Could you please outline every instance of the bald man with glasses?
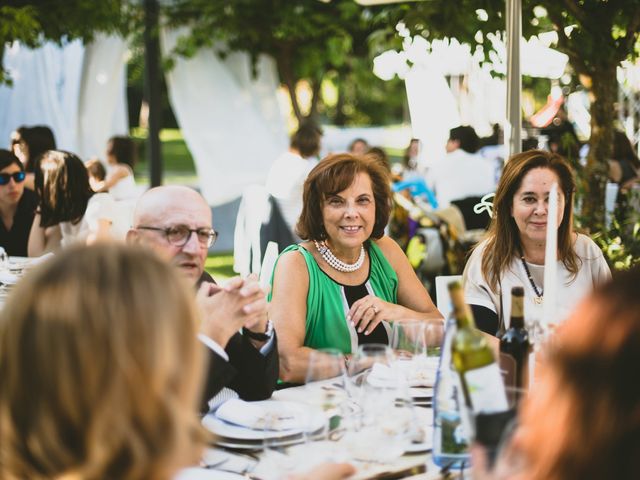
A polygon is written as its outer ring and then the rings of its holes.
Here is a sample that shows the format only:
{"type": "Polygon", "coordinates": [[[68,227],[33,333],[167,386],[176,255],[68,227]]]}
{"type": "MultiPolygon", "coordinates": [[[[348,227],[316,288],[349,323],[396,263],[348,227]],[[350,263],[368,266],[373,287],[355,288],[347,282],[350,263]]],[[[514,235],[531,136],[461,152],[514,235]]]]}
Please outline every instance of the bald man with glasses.
{"type": "Polygon", "coordinates": [[[212,217],[210,207],[199,193],[189,188],[181,186],[164,186],[151,189],[141,196],[135,208],[133,226],[127,234],[127,241],[148,246],[178,269],[185,279],[197,289],[196,300],[201,312],[202,322],[199,338],[206,346],[209,353],[210,363],[201,409],[203,413],[223,399],[234,395],[230,390],[237,393],[243,400],[258,400],[269,398],[275,387],[278,375],[277,339],[267,315],[266,295],[254,277],[230,279],[224,286],[218,286],[213,279],[204,269],[208,251],[217,238],[217,233],[212,227],[212,217]]]}

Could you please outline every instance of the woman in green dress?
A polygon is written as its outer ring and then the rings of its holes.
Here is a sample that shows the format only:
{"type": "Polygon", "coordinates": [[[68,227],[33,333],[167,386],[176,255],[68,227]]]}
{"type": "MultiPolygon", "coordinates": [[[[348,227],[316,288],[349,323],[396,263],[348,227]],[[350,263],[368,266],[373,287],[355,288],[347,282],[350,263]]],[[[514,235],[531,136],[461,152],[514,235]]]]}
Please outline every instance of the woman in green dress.
{"type": "Polygon", "coordinates": [[[310,173],[304,185],[303,210],[295,229],[304,242],[286,248],[279,258],[273,275],[270,314],[278,333],[282,381],[301,382],[305,379],[311,349],[336,348],[348,356],[362,343],[389,343],[392,322],[405,320],[442,321],[441,316],[398,244],[383,233],[388,221],[391,202],[388,174],[373,158],[342,154],[326,157],[310,173]]]}

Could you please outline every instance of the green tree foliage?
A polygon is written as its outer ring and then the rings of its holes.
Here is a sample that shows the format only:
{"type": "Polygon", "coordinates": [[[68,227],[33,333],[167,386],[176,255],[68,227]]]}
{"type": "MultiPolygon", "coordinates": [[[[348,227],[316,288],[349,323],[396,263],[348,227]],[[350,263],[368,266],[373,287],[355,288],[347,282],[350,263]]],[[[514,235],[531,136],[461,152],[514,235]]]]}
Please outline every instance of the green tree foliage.
{"type": "MultiPolygon", "coordinates": [[[[0,46],[17,40],[31,48],[38,47],[46,41],[53,41],[60,44],[76,39],[91,41],[97,32],[115,32],[126,33],[130,28],[135,17],[136,9],[124,0],[102,0],[98,1],[78,0],[43,0],[30,2],[22,0],[2,0],[0,7],[0,46]]],[[[0,68],[0,83],[11,80],[4,68],[0,68]]],[[[0,47],[0,67],[2,64],[2,51],[0,47]]]]}
{"type": "MultiPolygon", "coordinates": [[[[523,36],[528,37],[541,31],[555,30],[558,35],[557,49],[568,55],[572,68],[586,80],[592,98],[590,151],[583,181],[585,192],[582,215],[587,221],[586,226],[593,231],[601,230],[604,218],[604,194],[608,159],[611,153],[617,96],[616,69],[622,60],[638,56],[638,40],[640,33],[640,0],[523,0],[523,36]]],[[[430,0],[416,3],[414,8],[407,10],[404,21],[411,31],[432,39],[448,36],[470,44],[482,46],[486,56],[491,47],[486,40],[488,33],[502,32],[505,28],[505,0],[430,0]]]]}
{"type": "Polygon", "coordinates": [[[249,53],[254,61],[262,54],[270,55],[275,59],[281,80],[288,90],[295,115],[300,122],[306,117],[316,117],[319,110],[322,83],[328,74],[332,75],[336,84],[343,85],[343,78],[358,69],[357,61],[369,56],[369,36],[374,32],[393,32],[401,11],[395,6],[363,8],[351,0],[335,0],[328,2],[313,0],[216,0],[177,0],[167,7],[167,18],[171,26],[187,26],[190,32],[179,41],[175,53],[190,56],[203,46],[214,47],[222,55],[231,51],[243,51],[249,53]],[[301,80],[306,80],[311,88],[312,94],[309,112],[304,112],[296,93],[296,87],[301,80]]]}

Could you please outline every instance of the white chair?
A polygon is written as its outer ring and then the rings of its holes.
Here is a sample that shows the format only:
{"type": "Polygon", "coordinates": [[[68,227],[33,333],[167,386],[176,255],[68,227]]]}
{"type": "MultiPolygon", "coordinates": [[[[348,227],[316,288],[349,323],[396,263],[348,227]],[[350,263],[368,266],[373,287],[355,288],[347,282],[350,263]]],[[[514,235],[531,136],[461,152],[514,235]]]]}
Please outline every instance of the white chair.
{"type": "Polygon", "coordinates": [[[446,320],[450,315],[452,310],[451,301],[448,288],[449,283],[456,281],[462,282],[462,275],[449,275],[445,276],[438,276],[435,278],[436,298],[436,306],[446,320]]]}

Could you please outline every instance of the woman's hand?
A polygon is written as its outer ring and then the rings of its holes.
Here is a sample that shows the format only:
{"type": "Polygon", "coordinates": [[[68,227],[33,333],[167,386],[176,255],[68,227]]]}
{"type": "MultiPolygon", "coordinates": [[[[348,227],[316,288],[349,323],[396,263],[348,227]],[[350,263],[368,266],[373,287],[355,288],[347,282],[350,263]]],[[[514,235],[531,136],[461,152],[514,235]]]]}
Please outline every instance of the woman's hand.
{"type": "Polygon", "coordinates": [[[347,315],[347,319],[356,330],[360,333],[364,332],[365,335],[369,335],[382,320],[391,318],[390,310],[396,306],[385,301],[373,295],[367,295],[354,303],[349,311],[347,315]]]}

